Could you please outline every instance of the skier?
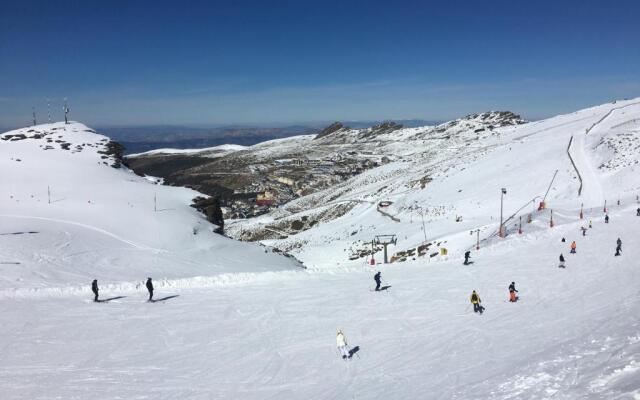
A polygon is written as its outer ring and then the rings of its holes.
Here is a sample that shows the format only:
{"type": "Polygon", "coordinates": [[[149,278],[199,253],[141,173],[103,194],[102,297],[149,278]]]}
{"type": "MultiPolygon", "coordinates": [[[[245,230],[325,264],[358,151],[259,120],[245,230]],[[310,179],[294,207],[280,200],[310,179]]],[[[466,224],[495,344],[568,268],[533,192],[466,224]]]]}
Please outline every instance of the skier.
{"type": "Polygon", "coordinates": [[[620,256],[621,254],[621,249],[622,243],[620,238],[618,238],[616,243],[617,243],[616,249],[615,256],[620,256]]]}
{"type": "Polygon", "coordinates": [[[609,223],[609,218],[608,213],[605,217],[605,223],[609,223]]]}
{"type": "Polygon", "coordinates": [[[481,301],[481,300],[479,296],[474,289],[470,297],[470,300],[473,305],[474,309],[474,312],[478,312],[482,315],[483,309],[484,308],[480,305],[481,301]]]}
{"type": "Polygon", "coordinates": [[[565,264],[565,259],[562,253],[561,253],[559,257],[560,264],[559,267],[561,268],[565,268],[564,262],[565,264]]]}
{"type": "Polygon", "coordinates": [[[582,232],[582,236],[586,236],[586,231],[588,230],[584,227],[581,227],[582,232]]]}
{"type": "Polygon", "coordinates": [[[98,302],[98,293],[99,291],[97,281],[95,278],[92,282],[91,289],[94,294],[94,302],[98,302]]]}
{"type": "Polygon", "coordinates": [[[637,214],[635,215],[640,216],[640,206],[637,210],[637,214]]]}
{"type": "Polygon", "coordinates": [[[153,294],[154,288],[152,282],[152,280],[149,276],[146,282],[146,287],[149,292],[149,297],[148,301],[151,302],[153,298],[153,294]]]}
{"type": "Polygon", "coordinates": [[[340,328],[337,331],[336,341],[337,343],[337,347],[341,354],[343,359],[345,359],[345,360],[350,357],[347,346],[346,338],[340,328]]]}
{"type": "Polygon", "coordinates": [[[381,280],[381,273],[380,271],[376,271],[378,272],[374,275],[374,279],[376,283],[376,286],[375,291],[379,291],[380,290],[381,280]]]}
{"type": "Polygon", "coordinates": [[[570,248],[571,248],[570,253],[575,254],[576,252],[576,248],[577,246],[575,241],[572,241],[570,248]]]}
{"type": "Polygon", "coordinates": [[[510,294],[510,302],[515,302],[518,300],[518,296],[515,294],[518,292],[515,288],[515,282],[511,282],[508,289],[510,294]]]}
{"type": "Polygon", "coordinates": [[[593,221],[589,220],[589,227],[591,230],[592,226],[592,222],[593,221]]]}
{"type": "Polygon", "coordinates": [[[567,240],[563,237],[561,240],[562,243],[565,243],[566,241],[567,240]]]}
{"type": "Polygon", "coordinates": [[[466,265],[470,264],[469,263],[470,253],[470,251],[466,251],[464,254],[465,259],[463,264],[466,265]]]}

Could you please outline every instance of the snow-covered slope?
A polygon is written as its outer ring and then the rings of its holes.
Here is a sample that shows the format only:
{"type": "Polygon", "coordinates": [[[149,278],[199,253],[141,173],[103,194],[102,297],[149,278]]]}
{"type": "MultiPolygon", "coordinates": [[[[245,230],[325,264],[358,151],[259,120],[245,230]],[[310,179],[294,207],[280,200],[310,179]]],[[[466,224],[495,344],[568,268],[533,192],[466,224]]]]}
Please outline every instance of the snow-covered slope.
{"type": "MultiPolygon", "coordinates": [[[[0,387],[3,399],[94,398],[247,399],[640,399],[640,268],[640,219],[637,215],[640,99],[596,107],[534,123],[476,132],[478,120],[441,128],[397,130],[379,144],[399,157],[323,192],[300,198],[261,219],[235,222],[237,229],[255,229],[322,213],[348,203],[346,215],[327,219],[293,236],[267,241],[300,255],[311,268],[302,271],[274,256],[214,235],[202,227],[203,219],[187,206],[194,192],[155,185],[125,170],[113,169],[94,154],[42,151],[35,140],[0,141],[0,156],[3,196],[1,222],[7,235],[0,236],[0,257],[22,264],[1,264],[0,319],[0,387]],[[348,260],[377,234],[396,234],[399,238],[390,255],[430,243],[426,256],[404,254],[405,262],[367,266],[367,256],[348,260]],[[100,295],[113,301],[93,305],[88,289],[73,289],[111,267],[126,283],[104,287],[100,295]],[[133,284],[140,277],[171,274],[155,295],[167,300],[150,304],[133,284]],[[350,348],[359,348],[352,360],[344,361],[336,353],[335,328],[343,329],[350,348]],[[497,239],[501,187],[508,188],[504,206],[508,230],[507,238],[497,239]],[[486,309],[483,315],[474,314],[468,301],[472,290],[477,290],[486,309]],[[475,229],[480,230],[480,250],[472,252],[472,265],[462,266],[463,251],[475,246],[475,229]],[[214,270],[273,271],[203,277],[213,263],[214,270]],[[372,274],[378,269],[388,290],[373,293],[372,274]],[[535,210],[557,169],[545,210],[535,210]],[[521,300],[509,304],[507,286],[514,280],[521,300]],[[514,222],[531,213],[532,219],[518,235],[514,222]],[[96,212],[114,207],[127,218],[116,221],[114,213],[96,212]],[[622,257],[613,256],[617,238],[622,239],[622,257]],[[566,268],[557,268],[560,252],[567,258],[566,268]],[[429,256],[442,247],[450,250],[447,256],[429,256]],[[46,202],[46,185],[52,187],[52,205],[46,202]],[[569,242],[577,241],[577,254],[569,254],[569,242]],[[611,221],[604,223],[604,199],[611,221]],[[153,212],[154,193],[161,211],[153,212]],[[88,162],[76,163],[73,157],[87,157],[88,162]],[[381,200],[394,202],[378,209],[381,200]],[[219,263],[218,253],[230,258],[219,263]],[[50,172],[64,172],[70,180],[50,172]],[[580,233],[590,220],[593,227],[580,233]],[[472,130],[457,128],[468,123],[472,130]]],[[[65,141],[83,142],[97,137],[75,123],[64,131],[65,141]]],[[[283,140],[283,147],[314,140],[306,137],[283,140]]],[[[277,151],[272,143],[259,146],[259,152],[277,151]]]]}
{"type": "Polygon", "coordinates": [[[231,144],[226,144],[207,148],[195,149],[183,149],[165,148],[157,149],[135,154],[130,154],[129,157],[138,157],[154,155],[169,154],[178,154],[199,155],[205,157],[218,157],[226,155],[236,151],[239,151],[247,148],[246,146],[231,144]]]}
{"type": "Polygon", "coordinates": [[[133,284],[149,276],[160,280],[238,272],[259,272],[297,268],[296,264],[289,259],[267,252],[261,246],[240,243],[213,233],[211,224],[190,205],[197,192],[187,189],[163,186],[136,175],[126,168],[119,168],[117,145],[79,123],[56,123],[17,130],[0,135],[0,222],[0,292],[17,288],[60,287],[87,283],[96,278],[105,284],[133,284]]]}
{"type": "MultiPolygon", "coordinates": [[[[475,245],[477,236],[469,233],[479,228],[482,241],[495,235],[499,227],[501,187],[508,189],[504,201],[504,216],[512,233],[521,216],[525,221],[529,216],[550,222],[550,209],[559,210],[603,208],[606,199],[610,206],[619,199],[634,200],[640,188],[637,122],[640,118],[640,99],[607,104],[536,122],[487,130],[464,120],[434,128],[412,128],[396,130],[387,135],[401,140],[382,142],[381,153],[395,159],[388,164],[367,171],[347,181],[311,195],[302,197],[269,214],[256,219],[240,220],[228,224],[227,230],[237,236],[266,228],[276,233],[273,240],[263,241],[291,252],[312,267],[333,268],[337,266],[360,265],[369,260],[354,255],[365,255],[376,235],[396,234],[397,246],[391,246],[392,252],[409,252],[426,243],[432,243],[430,253],[443,246],[459,257],[462,251],[475,245]],[[348,213],[336,219],[317,217],[322,221],[309,229],[282,239],[282,231],[293,222],[325,215],[337,207],[347,207],[348,213]],[[547,211],[534,212],[546,193],[547,211]],[[394,202],[389,207],[378,207],[380,201],[394,202]]],[[[319,139],[325,141],[336,135],[346,142],[346,137],[363,136],[358,132],[339,131],[319,139]]],[[[383,249],[378,248],[375,258],[380,261],[383,249]]]]}

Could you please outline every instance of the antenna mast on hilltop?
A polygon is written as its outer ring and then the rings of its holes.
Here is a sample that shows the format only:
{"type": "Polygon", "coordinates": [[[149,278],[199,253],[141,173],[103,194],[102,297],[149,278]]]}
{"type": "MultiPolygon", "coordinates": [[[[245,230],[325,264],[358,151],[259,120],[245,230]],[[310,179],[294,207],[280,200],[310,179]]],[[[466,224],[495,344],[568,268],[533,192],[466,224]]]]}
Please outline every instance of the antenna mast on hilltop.
{"type": "Polygon", "coordinates": [[[32,107],[33,124],[33,126],[37,125],[35,110],[35,107],[32,107]]]}
{"type": "Polygon", "coordinates": [[[47,105],[48,122],[49,123],[51,123],[51,119],[50,106],[50,102],[49,98],[46,99],[47,105]]]}
{"type": "Polygon", "coordinates": [[[64,101],[65,101],[63,111],[64,109],[65,123],[66,124],[68,124],[68,114],[70,110],[68,107],[67,102],[67,98],[65,98],[64,101]]]}

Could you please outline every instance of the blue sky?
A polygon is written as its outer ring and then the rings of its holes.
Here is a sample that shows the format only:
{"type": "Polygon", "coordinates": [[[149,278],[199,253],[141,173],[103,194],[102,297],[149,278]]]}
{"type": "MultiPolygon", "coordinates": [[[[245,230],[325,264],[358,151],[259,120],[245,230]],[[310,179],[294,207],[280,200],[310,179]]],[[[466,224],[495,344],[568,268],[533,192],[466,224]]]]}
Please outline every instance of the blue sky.
{"type": "Polygon", "coordinates": [[[33,105],[42,119],[46,113],[46,98],[50,98],[55,119],[61,119],[61,99],[68,96],[73,118],[94,125],[288,123],[312,121],[401,119],[414,118],[442,120],[491,109],[509,109],[534,120],[619,98],[640,96],[640,1],[444,1],[205,1],[2,1],[0,8],[0,126],[21,126],[29,122],[33,105]]]}

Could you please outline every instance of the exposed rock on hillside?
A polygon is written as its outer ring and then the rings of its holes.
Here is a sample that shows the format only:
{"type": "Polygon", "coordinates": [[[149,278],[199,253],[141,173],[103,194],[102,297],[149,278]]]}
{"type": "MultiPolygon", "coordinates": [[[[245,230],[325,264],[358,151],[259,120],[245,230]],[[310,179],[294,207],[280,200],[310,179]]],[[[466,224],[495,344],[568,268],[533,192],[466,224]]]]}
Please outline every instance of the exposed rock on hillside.
{"type": "Polygon", "coordinates": [[[315,138],[315,139],[319,139],[323,137],[327,136],[344,128],[345,128],[343,124],[339,122],[334,122],[334,123],[330,125],[321,131],[315,138]]]}

